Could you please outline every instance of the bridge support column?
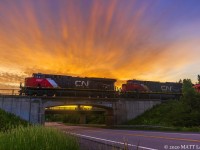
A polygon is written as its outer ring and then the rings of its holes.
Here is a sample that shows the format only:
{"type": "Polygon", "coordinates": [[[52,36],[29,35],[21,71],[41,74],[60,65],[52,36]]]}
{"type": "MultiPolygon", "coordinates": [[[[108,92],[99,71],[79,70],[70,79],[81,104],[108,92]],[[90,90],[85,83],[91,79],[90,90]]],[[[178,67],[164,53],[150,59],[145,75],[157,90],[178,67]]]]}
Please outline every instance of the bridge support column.
{"type": "Polygon", "coordinates": [[[105,122],[107,126],[113,126],[114,124],[114,117],[113,110],[107,110],[105,116],[105,122]]]}
{"type": "Polygon", "coordinates": [[[86,114],[80,114],[80,119],[79,123],[82,124],[86,124],[86,114]]]}

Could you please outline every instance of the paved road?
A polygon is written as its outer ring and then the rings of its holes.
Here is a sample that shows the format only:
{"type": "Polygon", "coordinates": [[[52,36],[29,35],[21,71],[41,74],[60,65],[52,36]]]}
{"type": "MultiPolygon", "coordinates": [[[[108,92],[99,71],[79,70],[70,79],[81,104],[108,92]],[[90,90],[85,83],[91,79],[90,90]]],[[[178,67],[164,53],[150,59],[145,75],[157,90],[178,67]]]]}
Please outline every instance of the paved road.
{"type": "Polygon", "coordinates": [[[123,130],[103,129],[91,127],[71,126],[67,126],[60,123],[46,123],[46,126],[52,126],[60,129],[66,132],[73,134],[77,136],[86,138],[99,141],[100,142],[109,143],[113,145],[115,144],[117,145],[121,145],[123,148],[124,142],[127,142],[129,146],[129,150],[134,149],[139,145],[139,149],[150,150],[182,150],[200,150],[200,134],[192,133],[185,133],[165,132],[143,131],[127,130],[123,130]]]}

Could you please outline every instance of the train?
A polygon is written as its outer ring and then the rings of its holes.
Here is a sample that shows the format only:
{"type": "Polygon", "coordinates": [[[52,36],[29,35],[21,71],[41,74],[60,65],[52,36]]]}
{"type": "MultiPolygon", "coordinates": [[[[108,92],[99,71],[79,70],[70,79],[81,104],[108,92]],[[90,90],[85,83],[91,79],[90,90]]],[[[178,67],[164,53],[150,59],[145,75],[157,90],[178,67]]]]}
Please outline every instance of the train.
{"type": "Polygon", "coordinates": [[[67,96],[86,97],[113,97],[113,94],[115,94],[115,87],[114,85],[116,81],[116,79],[101,78],[87,77],[77,77],[62,75],[46,74],[38,73],[34,73],[33,72],[32,77],[29,77],[25,78],[24,86],[20,85],[20,92],[19,90],[20,95],[33,96],[45,96],[43,95],[50,96],[67,96]]]}
{"type": "MultiPolygon", "coordinates": [[[[179,99],[182,94],[182,83],[172,82],[166,82],[148,81],[138,80],[132,79],[134,80],[129,80],[124,84],[122,86],[119,90],[116,90],[115,85],[116,79],[106,78],[84,77],[78,77],[62,75],[49,74],[37,73],[33,73],[31,77],[27,77],[24,82],[24,86],[21,85],[19,93],[20,95],[33,96],[63,96],[86,97],[109,98],[114,98],[118,97],[123,98],[138,98],[171,99],[169,98],[175,99],[179,99]]],[[[200,92],[200,83],[194,86],[197,92],[200,92]]]]}

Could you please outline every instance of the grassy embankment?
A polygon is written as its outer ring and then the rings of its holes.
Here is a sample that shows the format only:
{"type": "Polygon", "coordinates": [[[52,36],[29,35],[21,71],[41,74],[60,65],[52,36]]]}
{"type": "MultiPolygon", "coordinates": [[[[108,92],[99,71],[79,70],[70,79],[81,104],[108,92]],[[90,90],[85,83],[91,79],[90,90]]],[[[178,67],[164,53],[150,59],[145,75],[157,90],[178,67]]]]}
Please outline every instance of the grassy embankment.
{"type": "Polygon", "coordinates": [[[196,124],[197,120],[200,117],[194,116],[195,115],[189,113],[182,107],[181,106],[183,105],[181,101],[177,101],[173,100],[174,101],[169,101],[153,107],[153,108],[147,111],[143,114],[132,120],[131,120],[125,124],[130,125],[134,125],[133,128],[138,129],[158,130],[173,131],[200,131],[200,124],[198,125],[196,124]]]}
{"type": "Polygon", "coordinates": [[[45,128],[41,126],[34,126],[28,125],[28,123],[11,114],[5,112],[1,110],[0,111],[0,150],[28,150],[26,149],[33,150],[39,149],[54,150],[63,150],[70,149],[75,150],[79,149],[79,146],[76,139],[73,137],[65,134],[55,129],[49,128],[45,128]]]}
{"type": "Polygon", "coordinates": [[[135,119],[131,120],[125,124],[129,125],[146,125],[144,126],[136,126],[140,129],[149,129],[164,130],[185,131],[200,131],[200,93],[198,93],[192,88],[192,84],[190,80],[186,79],[183,84],[183,95],[180,100],[172,100],[153,107],[153,108],[147,111],[143,114],[135,119]]]}
{"type": "Polygon", "coordinates": [[[18,117],[12,114],[6,112],[0,109],[0,132],[5,132],[18,127],[20,126],[27,127],[29,125],[26,121],[22,120],[18,117]]]}

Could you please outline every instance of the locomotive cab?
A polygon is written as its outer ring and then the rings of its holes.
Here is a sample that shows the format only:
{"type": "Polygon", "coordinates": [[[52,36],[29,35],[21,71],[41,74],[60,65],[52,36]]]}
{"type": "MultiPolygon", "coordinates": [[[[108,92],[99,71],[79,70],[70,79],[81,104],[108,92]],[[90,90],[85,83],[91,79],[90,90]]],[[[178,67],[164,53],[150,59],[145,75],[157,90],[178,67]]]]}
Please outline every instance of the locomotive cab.
{"type": "Polygon", "coordinates": [[[25,87],[40,88],[55,88],[59,86],[51,79],[49,78],[42,78],[42,76],[37,76],[39,77],[33,77],[25,78],[25,87]]]}

